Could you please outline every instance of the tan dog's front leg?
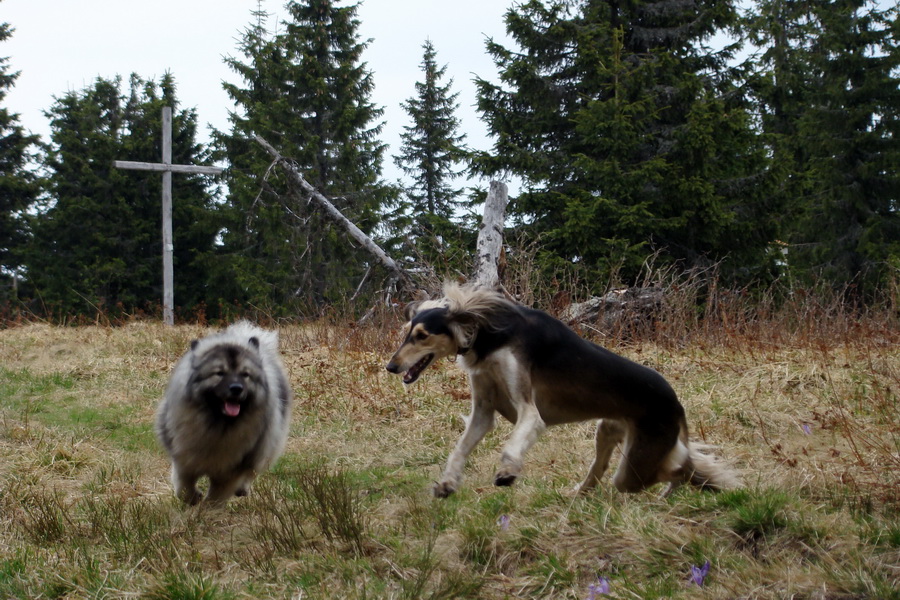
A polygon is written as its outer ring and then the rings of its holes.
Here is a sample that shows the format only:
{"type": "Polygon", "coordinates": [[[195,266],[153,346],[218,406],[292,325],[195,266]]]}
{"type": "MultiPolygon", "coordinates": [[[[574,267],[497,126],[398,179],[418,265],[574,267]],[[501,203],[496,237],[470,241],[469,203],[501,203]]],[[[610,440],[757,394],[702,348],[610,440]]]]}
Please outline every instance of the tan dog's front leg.
{"type": "Polygon", "coordinates": [[[494,484],[498,486],[511,486],[515,480],[522,472],[524,454],[537,440],[546,428],[545,424],[534,404],[530,402],[525,402],[517,406],[517,420],[510,437],[505,446],[501,455],[501,467],[495,476],[494,484]]]}
{"type": "Polygon", "coordinates": [[[433,491],[434,495],[439,498],[446,498],[457,490],[462,480],[462,474],[467,458],[475,447],[494,426],[495,417],[493,408],[476,397],[473,401],[472,411],[468,419],[465,430],[448,459],[441,481],[435,484],[433,491]]]}

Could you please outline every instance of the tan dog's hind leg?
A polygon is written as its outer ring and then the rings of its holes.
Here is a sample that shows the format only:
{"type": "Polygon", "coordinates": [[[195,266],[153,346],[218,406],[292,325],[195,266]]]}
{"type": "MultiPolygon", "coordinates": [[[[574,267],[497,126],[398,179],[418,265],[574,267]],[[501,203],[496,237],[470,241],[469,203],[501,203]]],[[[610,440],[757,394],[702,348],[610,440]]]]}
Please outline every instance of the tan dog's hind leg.
{"type": "Polygon", "coordinates": [[[661,481],[660,476],[673,452],[679,443],[677,426],[669,427],[661,426],[641,428],[639,424],[629,424],[624,444],[622,460],[613,479],[614,486],[621,492],[638,492],[661,481]]]}
{"type": "Polygon", "coordinates": [[[625,425],[620,421],[612,419],[602,419],[597,424],[595,440],[596,448],[595,458],[586,477],[577,490],[579,494],[584,494],[595,488],[608,467],[611,456],[617,445],[625,439],[626,431],[625,425]]]}

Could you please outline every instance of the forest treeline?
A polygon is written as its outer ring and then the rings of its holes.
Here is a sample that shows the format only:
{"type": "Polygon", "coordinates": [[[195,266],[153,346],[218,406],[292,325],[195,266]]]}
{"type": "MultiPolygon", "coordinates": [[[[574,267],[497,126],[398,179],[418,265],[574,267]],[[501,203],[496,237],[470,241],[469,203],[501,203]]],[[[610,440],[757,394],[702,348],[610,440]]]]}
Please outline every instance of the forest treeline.
{"type": "MultiPolygon", "coordinates": [[[[529,0],[512,4],[504,18],[511,45],[485,41],[497,72],[476,75],[477,106],[494,145],[488,152],[469,149],[457,111],[459,98],[432,42],[423,39],[420,77],[403,106],[408,117],[398,154],[389,158],[380,136],[383,110],[370,99],[377,74],[368,70],[356,4],[323,0],[288,1],[278,24],[261,9],[252,12],[227,63],[241,82],[222,84],[235,106],[226,131],[214,131],[209,146],[197,142],[197,110],[180,106],[174,72],[152,81],[137,74],[97,79],[83,89],[63,92],[45,112],[52,132],[47,140],[29,134],[2,102],[18,75],[10,58],[0,60],[0,302],[48,317],[157,312],[161,295],[160,177],[113,168],[113,160],[159,162],[162,106],[173,106],[173,163],[225,166],[222,176],[180,174],[174,177],[175,300],[178,315],[221,317],[251,306],[277,316],[307,314],[357,297],[365,305],[384,283],[384,273],[307,202],[252,137],[258,133],[294,162],[308,182],[412,272],[446,276],[469,271],[487,180],[514,177],[522,191],[509,200],[506,260],[528,261],[530,273],[544,281],[573,281],[592,293],[638,282],[648,256],[667,269],[714,272],[719,284],[752,291],[789,281],[785,289],[830,289],[870,302],[895,289],[900,275],[900,86],[900,24],[896,3],[858,0],[633,0],[529,0]],[[386,182],[381,169],[391,158],[406,176],[405,182],[386,182]]],[[[15,22],[0,25],[0,42],[14,34],[15,22]]]]}

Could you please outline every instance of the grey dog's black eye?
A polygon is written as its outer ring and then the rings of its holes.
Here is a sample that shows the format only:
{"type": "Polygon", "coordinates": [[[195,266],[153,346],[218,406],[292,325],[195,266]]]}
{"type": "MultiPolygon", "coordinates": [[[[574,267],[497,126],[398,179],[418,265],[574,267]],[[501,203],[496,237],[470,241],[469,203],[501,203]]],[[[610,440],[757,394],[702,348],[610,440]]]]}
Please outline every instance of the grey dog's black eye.
{"type": "Polygon", "coordinates": [[[420,330],[414,335],[414,339],[418,341],[421,341],[427,338],[429,334],[426,332],[420,330]]]}

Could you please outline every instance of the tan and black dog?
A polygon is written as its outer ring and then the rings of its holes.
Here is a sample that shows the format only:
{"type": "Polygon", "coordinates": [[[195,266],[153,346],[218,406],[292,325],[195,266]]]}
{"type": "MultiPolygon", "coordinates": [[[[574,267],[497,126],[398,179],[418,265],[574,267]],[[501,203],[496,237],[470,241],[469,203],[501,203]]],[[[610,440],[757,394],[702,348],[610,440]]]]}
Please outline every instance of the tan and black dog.
{"type": "Polygon", "coordinates": [[[440,358],[458,356],[458,364],[468,373],[472,396],[472,409],[464,432],[450,456],[441,480],[434,485],[434,496],[447,497],[459,488],[466,458],[494,425],[497,412],[515,425],[502,451],[500,468],[493,480],[497,486],[511,485],[523,470],[523,456],[548,426],[601,418],[596,431],[596,457],[578,491],[583,493],[595,487],[608,466],[612,452],[620,442],[624,444],[622,460],[612,482],[622,492],[637,492],[662,481],[670,483],[667,493],[684,482],[715,490],[736,486],[736,477],[723,463],[689,443],[685,413],[673,389],[659,373],[581,338],[558,320],[540,311],[517,305],[494,291],[452,284],[444,287],[444,298],[412,303],[406,309],[407,322],[405,339],[386,367],[390,373],[403,373],[403,383],[412,384],[428,366],[440,358]]]}

